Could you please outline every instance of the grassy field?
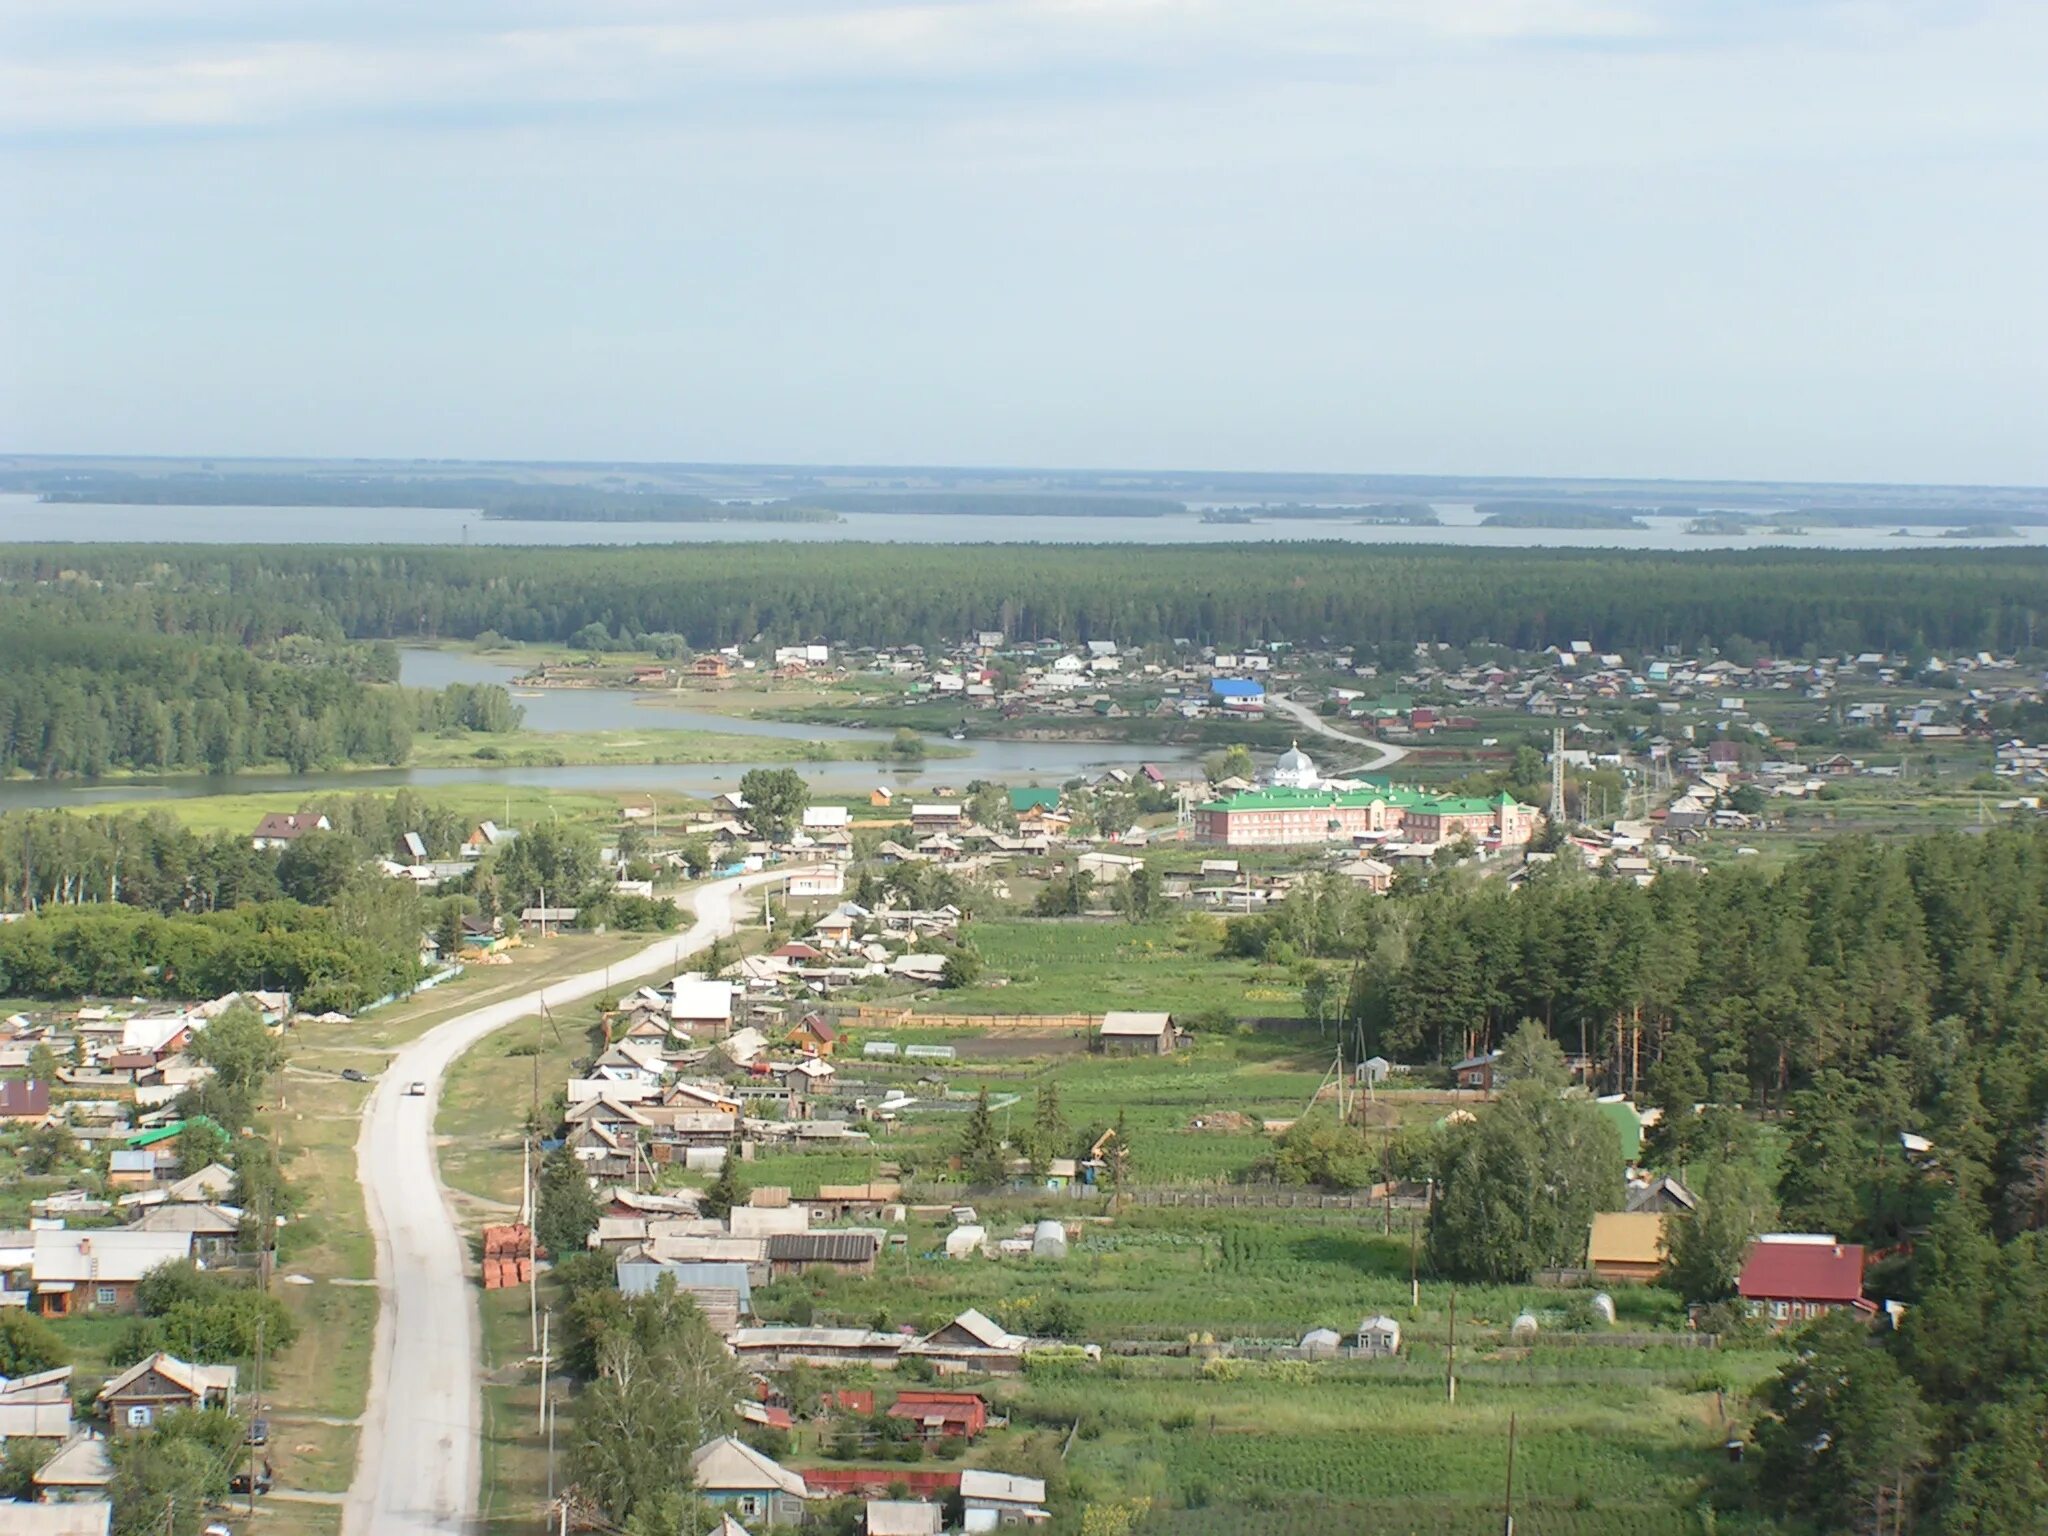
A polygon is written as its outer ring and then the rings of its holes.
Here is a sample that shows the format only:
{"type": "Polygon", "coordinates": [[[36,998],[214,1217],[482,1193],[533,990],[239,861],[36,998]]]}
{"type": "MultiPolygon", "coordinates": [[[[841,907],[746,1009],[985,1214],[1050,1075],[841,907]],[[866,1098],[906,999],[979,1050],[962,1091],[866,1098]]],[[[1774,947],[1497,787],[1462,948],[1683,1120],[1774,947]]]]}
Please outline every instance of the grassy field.
{"type": "Polygon", "coordinates": [[[579,1007],[572,1016],[568,1010],[552,1024],[538,1017],[522,1020],[493,1033],[459,1058],[446,1076],[435,1129],[444,1140],[440,1161],[443,1178],[450,1188],[477,1200],[501,1206],[517,1205],[521,1188],[520,1155],[529,1116],[542,1109],[570,1073],[571,1061],[595,1054],[592,1031],[597,1028],[594,1008],[579,1007]]]}
{"type": "MultiPolygon", "coordinates": [[[[550,813],[565,817],[609,823],[617,819],[621,799],[614,795],[549,789],[538,787],[482,783],[435,786],[418,791],[425,799],[454,809],[468,819],[494,819],[513,826],[528,825],[550,813]]],[[[162,810],[198,832],[248,833],[267,812],[296,811],[312,800],[326,798],[326,793],[283,792],[227,794],[192,797],[140,796],[134,799],[71,806],[77,813],[133,813],[162,810]]]]}
{"type": "Polygon", "coordinates": [[[1125,1009],[1197,1013],[1219,1008],[1236,1017],[1299,1018],[1302,1011],[1299,987],[1286,972],[1245,961],[1216,959],[1216,926],[1205,919],[1173,919],[1134,925],[1120,919],[1075,923],[1016,918],[975,921],[962,933],[984,959],[981,984],[937,995],[921,1005],[926,1011],[952,1013],[1097,1013],[1125,1009]]]}
{"type": "MultiPolygon", "coordinates": [[[[888,743],[806,741],[790,738],[728,732],[651,729],[643,730],[539,733],[523,731],[505,735],[468,734],[417,738],[408,764],[419,767],[619,765],[685,765],[766,761],[807,762],[875,760],[883,756],[888,743]]],[[[932,759],[962,754],[959,749],[930,744],[924,754],[932,759]]]]}

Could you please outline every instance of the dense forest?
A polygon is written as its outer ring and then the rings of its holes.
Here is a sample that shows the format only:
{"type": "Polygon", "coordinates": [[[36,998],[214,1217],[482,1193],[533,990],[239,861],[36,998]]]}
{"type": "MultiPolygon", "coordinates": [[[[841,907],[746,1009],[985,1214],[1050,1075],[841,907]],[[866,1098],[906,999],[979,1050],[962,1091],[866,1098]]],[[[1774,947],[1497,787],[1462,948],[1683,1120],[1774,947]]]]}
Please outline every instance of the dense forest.
{"type": "Polygon", "coordinates": [[[251,647],[301,632],[327,638],[473,637],[487,630],[518,640],[560,642],[594,624],[619,637],[680,633],[693,647],[825,637],[840,645],[930,644],[996,628],[1015,638],[1163,643],[1178,638],[1230,647],[1278,640],[1408,646],[1417,641],[1491,642],[1531,650],[1579,638],[1616,651],[1699,645],[1738,636],[1785,655],[1927,648],[2013,651],[2033,644],[2048,600],[2048,551],[1935,549],[1866,554],[1795,550],[1665,553],[1366,547],[1347,543],[1188,547],[919,546],[748,544],[666,549],[404,549],[75,545],[0,547],[0,603],[32,603],[48,623],[101,623],[251,647]]]}
{"type": "MultiPolygon", "coordinates": [[[[1707,1327],[1749,1327],[1728,1301],[1749,1239],[1760,1231],[1824,1232],[1868,1248],[1867,1295],[1904,1304],[1896,1332],[1838,1318],[1815,1326],[1761,1397],[1753,1497],[1824,1531],[1868,1530],[1873,1509],[1890,1508],[1886,1529],[1906,1529],[1912,1512],[1945,1536],[2011,1536],[2040,1531],[2048,1489],[2048,1081],[2048,830],[2011,828],[1887,845],[1844,839],[1770,872],[1746,868],[1660,877],[1648,890],[1556,866],[1511,895],[1500,883],[1452,877],[1391,901],[1316,882],[1269,915],[1232,924],[1231,945],[1274,958],[1309,957],[1309,1012],[1359,1034],[1359,1047],[1410,1060],[1506,1044],[1508,1059],[1539,1060],[1531,1035],[1549,1052],[1585,1050],[1662,1116],[1645,1141],[1646,1164],[1682,1176],[1702,1202],[1670,1230],[1669,1282],[1711,1310],[1707,1327]]],[[[1564,1120],[1571,1101],[1513,1086],[1477,1124],[1397,1138],[1390,1152],[1438,1181],[1429,1252],[1453,1273],[1477,1274],[1518,1251],[1498,1235],[1503,1211],[1473,1191],[1524,1189],[1515,1170],[1542,1166],[1550,1194],[1509,1225],[1517,1238],[1544,1236],[1538,1218],[1565,1199],[1573,1166],[1545,1118],[1564,1120]]],[[[1531,1251],[1517,1263],[1576,1262],[1583,1218],[1547,1252],[1531,1251]]]]}
{"type": "Polygon", "coordinates": [[[32,914],[0,925],[0,995],[202,998],[253,988],[290,990],[307,1011],[350,1010],[409,987],[418,976],[419,940],[430,912],[410,881],[386,878],[363,857],[396,844],[395,828],[419,831],[445,854],[463,834],[410,795],[329,802],[337,830],[306,834],[283,849],[255,849],[247,834],[197,834],[166,813],[84,816],[59,811],[0,815],[0,911],[32,914]],[[341,828],[364,827],[368,841],[341,828]]]}
{"type": "MultiPolygon", "coordinates": [[[[354,1009],[409,987],[419,974],[420,939],[431,931],[449,954],[461,942],[457,920],[465,911],[492,917],[549,899],[580,909],[580,922],[623,931],[668,931],[681,919],[672,901],[617,893],[590,829],[547,819],[464,867],[431,898],[422,898],[409,878],[384,874],[373,860],[401,853],[404,834],[417,834],[431,859],[449,860],[460,850],[469,823],[411,790],[389,796],[342,795],[311,798],[301,810],[329,817],[330,829],[305,832],[281,848],[256,848],[247,832],[196,833],[165,811],[84,815],[59,810],[0,814],[0,964],[0,996],[137,996],[193,999],[237,989],[278,988],[295,993],[303,1010],[354,1009]]],[[[636,879],[655,875],[630,827],[617,844],[636,879]]]]}
{"type": "MultiPolygon", "coordinates": [[[[372,656],[360,648],[274,646],[263,656],[232,643],[160,632],[153,626],[114,622],[113,605],[89,602],[74,622],[46,622],[52,604],[16,599],[0,620],[0,771],[45,777],[201,770],[221,774],[278,762],[298,771],[338,763],[403,763],[416,730],[515,730],[521,715],[504,688],[464,684],[434,693],[380,685],[361,676],[372,656]]],[[[367,671],[384,671],[381,656],[367,671]]]]}

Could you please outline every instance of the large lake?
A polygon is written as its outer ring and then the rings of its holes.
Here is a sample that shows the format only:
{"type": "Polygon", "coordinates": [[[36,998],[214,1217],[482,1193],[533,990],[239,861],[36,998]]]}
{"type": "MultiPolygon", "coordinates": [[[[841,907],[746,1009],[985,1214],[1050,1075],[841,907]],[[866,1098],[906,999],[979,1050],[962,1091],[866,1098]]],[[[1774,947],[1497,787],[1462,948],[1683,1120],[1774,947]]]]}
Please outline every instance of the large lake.
{"type": "MultiPolygon", "coordinates": [[[[976,778],[1049,785],[1151,762],[1175,767],[1190,761],[1190,754],[1178,748],[1110,743],[976,740],[952,744],[968,753],[909,767],[865,760],[820,763],[744,762],[702,765],[620,765],[489,768],[399,768],[293,774],[282,772],[122,779],[0,782],[0,810],[271,792],[325,793],[485,783],[580,790],[707,796],[733,787],[752,766],[793,767],[819,792],[844,796],[884,784],[911,791],[941,785],[962,786],[976,778]]],[[[692,729],[809,741],[887,743],[894,732],[733,717],[669,704],[665,696],[636,690],[550,689],[520,691],[527,729],[542,732],[607,730],[692,729]]],[[[511,683],[519,668],[457,652],[413,647],[402,652],[401,682],[435,688],[455,681],[511,683]]]]}
{"type": "Polygon", "coordinates": [[[218,507],[39,502],[32,494],[0,493],[0,542],[260,543],[573,545],[742,542],[1059,543],[1183,544],[1326,540],[1379,544],[1428,544],[1500,549],[1574,547],[1677,551],[1717,548],[1791,548],[1884,549],[1952,547],[1962,543],[2048,545],[2048,527],[2025,528],[2017,539],[1971,541],[1933,538],[1933,527],[1903,539],[1890,528],[1816,529],[1807,535],[1688,535],[1688,517],[1644,516],[1645,529],[1520,529],[1480,527],[1481,517],[1470,504],[1436,503],[1441,527],[1363,525],[1339,521],[1278,519],[1241,524],[1204,523],[1197,514],[1151,518],[1001,516],[961,517],[892,513],[853,513],[836,523],[620,523],[496,521],[459,509],[218,507]]]}

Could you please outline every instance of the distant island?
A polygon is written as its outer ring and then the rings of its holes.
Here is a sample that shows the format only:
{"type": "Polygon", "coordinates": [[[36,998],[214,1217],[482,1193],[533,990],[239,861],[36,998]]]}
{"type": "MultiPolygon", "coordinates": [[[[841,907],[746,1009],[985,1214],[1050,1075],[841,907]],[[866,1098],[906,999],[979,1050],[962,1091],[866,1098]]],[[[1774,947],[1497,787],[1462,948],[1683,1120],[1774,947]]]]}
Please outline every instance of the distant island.
{"type": "Polygon", "coordinates": [[[2016,539],[2022,536],[2017,528],[2006,524],[1990,523],[1980,523],[1943,530],[1936,537],[1948,539],[2016,539]]]}
{"type": "Polygon", "coordinates": [[[1186,515],[1189,509],[1184,502],[1148,497],[1058,492],[991,492],[912,490],[867,490],[856,492],[817,492],[803,495],[802,505],[835,513],[986,517],[1150,518],[1186,515]]]}
{"type": "Polygon", "coordinates": [[[1238,525],[1268,520],[1319,521],[1381,526],[1441,526],[1441,521],[1433,508],[1426,503],[1392,503],[1338,506],[1296,503],[1278,503],[1241,507],[1208,509],[1201,518],[1204,523],[1238,525]]]}
{"type": "Polygon", "coordinates": [[[765,504],[727,503],[686,496],[628,496],[599,502],[549,496],[511,499],[480,509],[485,519],[515,521],[617,523],[836,523],[844,520],[836,513],[822,508],[784,503],[765,504]]]}
{"type": "Polygon", "coordinates": [[[2004,528],[2009,531],[2018,526],[2040,526],[2048,523],[2048,512],[2019,509],[2002,509],[1996,512],[1980,507],[1930,505],[1926,506],[1814,507],[1773,514],[1771,521],[1818,527],[1954,528],[1959,526],[2004,528]]]}
{"type": "Polygon", "coordinates": [[[1689,522],[1684,530],[1685,534],[1699,536],[1734,536],[1745,535],[1758,531],[1755,519],[1741,514],[1729,513],[1717,513],[1698,517],[1689,522]]]}
{"type": "Polygon", "coordinates": [[[1517,502],[1482,503],[1474,509],[1482,514],[1481,527],[1544,529],[1599,529],[1646,530],[1648,526],[1630,509],[1572,502],[1517,502]]]}

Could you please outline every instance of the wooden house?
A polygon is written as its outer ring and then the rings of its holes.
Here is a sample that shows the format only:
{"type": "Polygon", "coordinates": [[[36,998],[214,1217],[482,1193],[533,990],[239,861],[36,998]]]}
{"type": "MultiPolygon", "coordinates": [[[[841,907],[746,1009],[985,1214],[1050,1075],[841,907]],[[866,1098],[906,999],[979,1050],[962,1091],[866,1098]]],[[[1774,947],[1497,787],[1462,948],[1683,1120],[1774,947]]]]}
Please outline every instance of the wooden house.
{"type": "Polygon", "coordinates": [[[108,1381],[95,1400],[115,1432],[149,1430],[166,1412],[210,1408],[233,1409],[238,1371],[233,1365],[194,1365],[159,1350],[108,1381]]]}
{"type": "Polygon", "coordinates": [[[1666,1215],[1652,1211],[1599,1212],[1592,1217],[1586,1266],[1602,1281],[1652,1284],[1665,1268],[1664,1238],[1666,1215]]]}
{"type": "Polygon", "coordinates": [[[1098,1027],[1095,1041],[1097,1050],[1114,1054],[1170,1054],[1176,1047],[1176,1031],[1171,1014],[1162,1012],[1109,1012],[1098,1027]]]}

